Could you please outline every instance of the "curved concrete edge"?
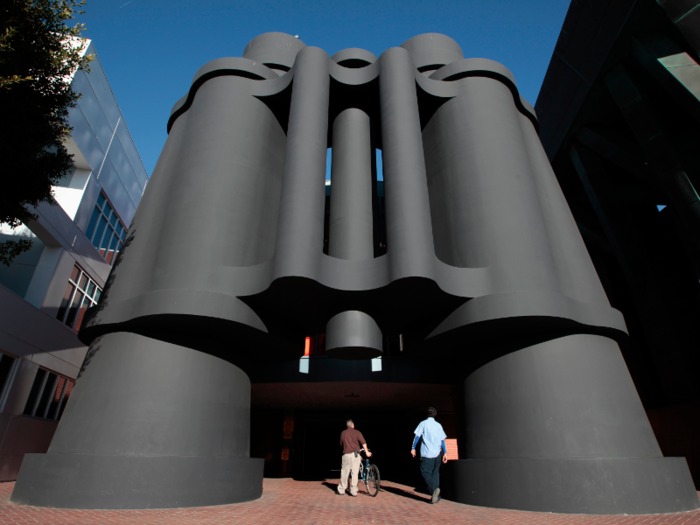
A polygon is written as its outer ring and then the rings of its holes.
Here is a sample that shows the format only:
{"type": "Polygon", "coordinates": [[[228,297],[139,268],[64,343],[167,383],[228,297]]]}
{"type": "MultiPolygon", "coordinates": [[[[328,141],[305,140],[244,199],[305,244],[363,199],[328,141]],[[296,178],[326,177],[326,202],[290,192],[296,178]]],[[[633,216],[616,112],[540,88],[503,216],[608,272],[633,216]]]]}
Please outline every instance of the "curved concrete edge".
{"type": "Polygon", "coordinates": [[[510,70],[500,63],[490,59],[480,58],[462,58],[446,65],[432,73],[428,78],[433,80],[450,81],[457,75],[469,72],[488,72],[498,74],[504,77],[515,86],[515,78],[510,70]]]}
{"type": "Polygon", "coordinates": [[[336,53],[330,58],[337,63],[341,63],[345,61],[356,61],[363,62],[367,65],[374,63],[378,58],[372,53],[366,50],[359,48],[347,48],[336,53]]]}
{"type": "Polygon", "coordinates": [[[667,458],[601,458],[579,459],[533,459],[525,458],[456,460],[453,469],[457,502],[486,507],[541,512],[576,514],[650,514],[692,511],[700,508],[700,503],[685,458],[671,457],[667,458]]]}
{"type": "Polygon", "coordinates": [[[400,47],[405,49],[409,52],[414,63],[417,69],[422,69],[427,67],[444,65],[463,58],[463,51],[457,42],[453,39],[445,35],[438,33],[424,33],[413,37],[403,43],[400,47]]]}
{"type": "Polygon", "coordinates": [[[174,123],[180,115],[187,111],[191,105],[198,90],[207,80],[221,76],[237,76],[257,81],[270,80],[275,80],[279,78],[278,74],[273,71],[265,65],[247,58],[233,57],[226,57],[213,60],[203,65],[196,73],[192,81],[191,86],[187,94],[175,103],[171,111],[167,124],[167,132],[169,133],[174,123]]]}
{"type": "Polygon", "coordinates": [[[535,108],[521,96],[517,87],[513,74],[503,65],[498,62],[489,59],[479,58],[465,58],[448,64],[437,70],[427,78],[429,80],[447,82],[452,82],[471,77],[484,77],[491,78],[500,82],[507,86],[512,92],[515,104],[519,111],[531,121],[536,130],[540,129],[535,108]]]}
{"type": "Polygon", "coordinates": [[[280,32],[268,32],[257,36],[250,41],[246,46],[243,52],[243,57],[266,64],[273,64],[287,68],[291,68],[299,51],[308,46],[296,36],[280,32]]]}
{"type": "Polygon", "coordinates": [[[262,495],[262,484],[264,460],[256,458],[172,457],[103,456],[76,454],[26,454],[10,501],[16,504],[44,507],[82,509],[144,509],[194,507],[233,504],[259,499],[262,495]]]}
{"type": "Polygon", "coordinates": [[[330,357],[341,359],[369,359],[382,356],[382,332],[374,319],[366,313],[359,311],[346,311],[336,315],[329,320],[326,327],[326,354],[330,357]]]}
{"type": "Polygon", "coordinates": [[[475,298],[462,305],[449,315],[428,337],[434,337],[454,329],[494,319],[528,317],[546,317],[568,319],[587,326],[611,329],[626,335],[628,333],[624,318],[620,312],[608,305],[584,303],[555,292],[522,291],[518,292],[494,294],[475,298]]]}
{"type": "MultiPolygon", "coordinates": [[[[519,111],[530,119],[537,131],[539,125],[535,109],[519,93],[512,73],[503,65],[493,60],[480,58],[459,58],[441,67],[428,77],[422,76],[417,67],[415,71],[416,81],[422,89],[431,95],[441,98],[450,98],[457,95],[448,83],[470,77],[487,77],[503,83],[512,91],[515,104],[519,111]]],[[[260,97],[268,96],[278,93],[287,87],[293,76],[295,60],[291,64],[292,75],[282,74],[282,78],[265,64],[247,58],[233,57],[227,57],[209,61],[197,71],[187,94],[174,104],[167,125],[168,134],[179,116],[189,109],[199,87],[208,80],[224,75],[237,76],[263,82],[266,86],[262,90],[256,89],[254,95],[260,97]]],[[[330,77],[344,84],[353,86],[366,84],[375,80],[379,76],[381,57],[377,59],[372,53],[358,48],[354,48],[341,51],[329,58],[330,77]],[[353,59],[366,62],[367,66],[360,68],[343,67],[339,62],[353,59]]]]}
{"type": "Polygon", "coordinates": [[[102,328],[107,325],[116,325],[135,319],[151,315],[155,312],[177,316],[206,317],[239,323],[265,333],[268,332],[263,322],[252,309],[237,297],[212,291],[182,288],[184,289],[159,290],[148,292],[119,302],[110,302],[108,293],[103,303],[87,313],[87,318],[82,327],[79,336],[86,344],[97,336],[110,331],[102,328]]]}
{"type": "Polygon", "coordinates": [[[369,63],[363,67],[357,68],[348,67],[331,59],[329,63],[329,73],[332,79],[347,86],[358,86],[368,84],[378,79],[380,68],[380,64],[379,60],[369,63]]]}

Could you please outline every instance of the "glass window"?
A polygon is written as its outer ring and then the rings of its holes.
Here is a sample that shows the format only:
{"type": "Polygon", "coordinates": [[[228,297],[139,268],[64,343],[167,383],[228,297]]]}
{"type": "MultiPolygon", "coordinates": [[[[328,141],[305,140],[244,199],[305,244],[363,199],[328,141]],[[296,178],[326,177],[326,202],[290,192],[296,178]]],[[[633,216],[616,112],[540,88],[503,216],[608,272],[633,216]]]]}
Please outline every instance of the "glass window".
{"type": "Polygon", "coordinates": [[[26,415],[34,415],[34,410],[37,404],[37,402],[44,388],[47,377],[47,370],[39,369],[36,375],[23,413],[26,415]]]}
{"type": "Polygon", "coordinates": [[[102,215],[99,220],[97,228],[94,237],[91,239],[94,246],[99,248],[100,243],[102,239],[105,228],[107,224],[106,218],[102,215]]]}
{"type": "Polygon", "coordinates": [[[6,354],[0,354],[0,398],[1,398],[7,384],[12,367],[16,359],[6,354]]]}
{"type": "Polygon", "coordinates": [[[54,419],[59,420],[61,417],[67,403],[69,399],[73,389],[75,385],[75,381],[71,380],[68,380],[64,395],[62,400],[59,406],[59,411],[57,415],[54,419]]]}
{"type": "Polygon", "coordinates": [[[87,309],[97,304],[102,291],[90,277],[79,266],[75,265],[58,311],[56,318],[76,331],[80,329],[81,324],[87,309]]]}
{"type": "Polygon", "coordinates": [[[45,418],[50,402],[56,388],[57,374],[49,373],[42,393],[34,415],[37,417],[45,418]]]}
{"type": "Polygon", "coordinates": [[[84,294],[79,291],[74,294],[74,297],[67,316],[65,323],[73,328],[78,312],[81,305],[84,294]]]}
{"type": "Polygon", "coordinates": [[[92,243],[98,250],[100,254],[110,265],[114,264],[121,245],[125,237],[126,229],[114,210],[103,193],[101,193],[90,221],[86,234],[92,243]]]}
{"type": "Polygon", "coordinates": [[[99,252],[106,260],[107,256],[107,250],[110,240],[110,238],[114,235],[112,230],[108,228],[103,237],[102,241],[99,246],[99,252]]]}
{"type": "Polygon", "coordinates": [[[58,311],[57,318],[63,321],[65,320],[67,309],[73,296],[75,290],[75,286],[69,282],[65,292],[58,311]]]}
{"type": "Polygon", "coordinates": [[[101,217],[101,213],[100,208],[96,207],[92,214],[86,234],[87,237],[91,239],[95,230],[95,227],[99,218],[101,217]]]}
{"type": "Polygon", "coordinates": [[[78,330],[82,324],[83,319],[88,308],[94,305],[91,300],[88,296],[85,296],[81,306],[78,313],[78,316],[75,323],[75,329],[78,330]]]}
{"type": "Polygon", "coordinates": [[[67,383],[67,379],[63,377],[59,376],[56,389],[53,396],[52,396],[50,405],[46,417],[50,419],[54,419],[57,413],[57,409],[62,398],[65,392],[65,388],[67,383]]]}
{"type": "Polygon", "coordinates": [[[76,382],[43,369],[39,369],[36,374],[32,388],[23,413],[26,415],[41,418],[55,420],[60,419],[68,399],[76,382]]]}
{"type": "Polygon", "coordinates": [[[116,234],[112,236],[112,239],[108,250],[106,259],[109,264],[111,264],[116,254],[116,251],[118,242],[118,238],[116,234]]]}

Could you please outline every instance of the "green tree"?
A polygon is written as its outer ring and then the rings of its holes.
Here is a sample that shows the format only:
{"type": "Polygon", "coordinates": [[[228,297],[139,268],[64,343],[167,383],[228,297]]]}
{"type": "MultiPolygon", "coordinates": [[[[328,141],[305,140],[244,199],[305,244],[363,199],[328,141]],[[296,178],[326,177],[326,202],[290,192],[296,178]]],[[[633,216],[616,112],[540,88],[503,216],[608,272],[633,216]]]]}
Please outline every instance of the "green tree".
{"type": "MultiPolygon", "coordinates": [[[[8,223],[13,228],[38,217],[29,210],[44,201],[56,205],[51,190],[72,166],[72,160],[63,143],[71,131],[68,120],[68,111],[80,96],[71,90],[72,74],[79,68],[87,69],[92,56],[84,56],[85,42],[80,37],[85,25],[72,22],[85,4],[85,0],[2,0],[0,7],[0,106],[3,116],[0,128],[0,156],[3,175],[0,184],[0,222],[8,223]]],[[[0,262],[9,265],[13,258],[31,247],[31,241],[22,239],[0,242],[0,262]]]]}

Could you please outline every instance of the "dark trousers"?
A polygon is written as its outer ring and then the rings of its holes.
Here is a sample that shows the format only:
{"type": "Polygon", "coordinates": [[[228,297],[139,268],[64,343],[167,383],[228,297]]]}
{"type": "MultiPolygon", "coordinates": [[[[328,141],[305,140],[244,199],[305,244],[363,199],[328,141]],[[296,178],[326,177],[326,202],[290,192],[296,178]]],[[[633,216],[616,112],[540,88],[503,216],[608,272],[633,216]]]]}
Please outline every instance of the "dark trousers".
{"type": "Polygon", "coordinates": [[[432,495],[435,490],[439,487],[439,470],[441,461],[441,457],[439,456],[435,458],[421,458],[421,473],[428,487],[428,492],[432,495]]]}

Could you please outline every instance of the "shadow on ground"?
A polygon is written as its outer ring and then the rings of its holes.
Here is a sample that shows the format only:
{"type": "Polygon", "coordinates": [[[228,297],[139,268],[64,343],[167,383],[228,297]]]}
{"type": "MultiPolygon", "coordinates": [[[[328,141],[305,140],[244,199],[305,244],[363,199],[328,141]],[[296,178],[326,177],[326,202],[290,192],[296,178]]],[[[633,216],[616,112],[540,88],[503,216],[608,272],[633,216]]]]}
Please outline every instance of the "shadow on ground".
{"type": "Polygon", "coordinates": [[[338,483],[331,483],[327,481],[322,482],[324,483],[320,483],[324,486],[328,488],[334,492],[337,492],[338,483]]]}
{"type": "Polygon", "coordinates": [[[429,502],[430,500],[420,496],[414,493],[397,487],[387,486],[380,486],[380,492],[383,491],[404,497],[410,499],[423,502],[429,502]]]}

